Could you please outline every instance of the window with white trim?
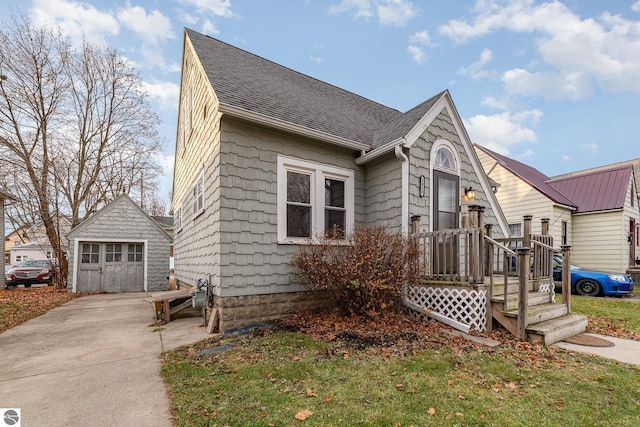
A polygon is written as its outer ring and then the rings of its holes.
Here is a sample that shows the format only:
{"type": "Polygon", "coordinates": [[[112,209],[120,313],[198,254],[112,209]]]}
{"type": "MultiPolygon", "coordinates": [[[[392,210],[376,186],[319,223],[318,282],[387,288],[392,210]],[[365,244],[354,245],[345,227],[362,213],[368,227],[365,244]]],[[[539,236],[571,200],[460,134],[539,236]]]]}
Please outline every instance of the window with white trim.
{"type": "Polygon", "coordinates": [[[175,209],[174,214],[174,228],[176,232],[180,231],[182,228],[182,205],[179,206],[179,207],[175,209]]]}
{"type": "Polygon", "coordinates": [[[193,197],[193,216],[195,217],[204,211],[204,169],[199,175],[194,184],[192,193],[193,197]]]}
{"type": "Polygon", "coordinates": [[[354,216],[354,171],[290,158],[278,156],[278,241],[282,243],[288,243],[305,241],[313,238],[320,233],[326,233],[334,230],[341,236],[353,228],[354,216]]]}
{"type": "Polygon", "coordinates": [[[511,233],[511,236],[516,237],[522,237],[522,223],[513,223],[508,225],[511,233]]]}

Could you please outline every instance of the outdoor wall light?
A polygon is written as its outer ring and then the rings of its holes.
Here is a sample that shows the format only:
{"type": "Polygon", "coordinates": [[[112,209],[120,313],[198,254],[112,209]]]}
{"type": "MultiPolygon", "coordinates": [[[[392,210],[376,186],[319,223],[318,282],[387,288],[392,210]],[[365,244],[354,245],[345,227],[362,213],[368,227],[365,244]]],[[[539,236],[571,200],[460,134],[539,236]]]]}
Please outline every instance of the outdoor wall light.
{"type": "Polygon", "coordinates": [[[421,175],[419,178],[419,195],[420,197],[424,197],[425,196],[426,180],[424,175],[421,175]]]}
{"type": "Polygon", "coordinates": [[[476,195],[476,191],[471,187],[467,187],[469,188],[465,188],[465,194],[466,198],[470,200],[475,199],[476,195]]]}

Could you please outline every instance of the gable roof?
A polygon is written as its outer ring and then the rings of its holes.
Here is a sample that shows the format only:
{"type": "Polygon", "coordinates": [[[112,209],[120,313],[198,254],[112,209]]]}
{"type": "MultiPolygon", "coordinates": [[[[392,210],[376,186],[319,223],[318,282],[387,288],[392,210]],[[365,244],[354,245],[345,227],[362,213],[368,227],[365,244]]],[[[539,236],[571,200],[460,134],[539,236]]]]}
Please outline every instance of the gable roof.
{"type": "Polygon", "coordinates": [[[367,149],[373,144],[375,131],[402,115],[398,110],[388,107],[260,57],[256,55],[190,29],[185,29],[185,33],[191,42],[220,103],[221,112],[229,114],[251,113],[353,142],[354,148],[367,149]]]}
{"type": "Polygon", "coordinates": [[[72,229],[65,237],[70,240],[83,230],[98,221],[103,216],[120,204],[126,203],[133,207],[138,211],[140,215],[148,221],[151,226],[158,230],[168,241],[172,241],[172,237],[167,232],[160,224],[153,219],[132,200],[129,196],[124,193],[122,193],[95,213],[72,229]]]}
{"type": "Polygon", "coordinates": [[[549,184],[550,178],[534,168],[525,164],[497,153],[477,144],[473,145],[493,158],[503,167],[533,187],[548,198],[556,203],[568,206],[568,207],[577,208],[577,205],[569,198],[549,184]]]}
{"type": "Polygon", "coordinates": [[[633,169],[632,165],[628,165],[606,169],[602,169],[591,172],[554,179],[547,181],[551,186],[575,202],[578,208],[576,213],[581,213],[608,210],[620,209],[624,207],[626,196],[628,190],[629,182],[632,177],[633,169]]]}
{"type": "Polygon", "coordinates": [[[566,177],[584,174],[590,172],[594,172],[602,170],[607,169],[615,168],[623,166],[630,165],[634,168],[634,177],[636,188],[640,190],[640,158],[635,158],[637,159],[633,159],[615,163],[586,169],[567,173],[551,177],[553,179],[566,178],[566,177]]]}

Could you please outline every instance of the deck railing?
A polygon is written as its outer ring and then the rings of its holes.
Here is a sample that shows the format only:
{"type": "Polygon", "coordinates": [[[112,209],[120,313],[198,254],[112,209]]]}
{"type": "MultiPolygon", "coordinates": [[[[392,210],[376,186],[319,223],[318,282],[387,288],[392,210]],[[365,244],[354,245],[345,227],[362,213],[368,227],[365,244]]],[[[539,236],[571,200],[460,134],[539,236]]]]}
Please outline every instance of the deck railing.
{"type": "Polygon", "coordinates": [[[483,238],[483,230],[478,228],[464,228],[419,233],[415,235],[421,246],[421,254],[420,258],[421,268],[425,275],[425,280],[455,283],[484,283],[484,270],[482,262],[484,258],[484,249],[481,243],[483,238]]]}
{"type": "MultiPolygon", "coordinates": [[[[523,337],[527,326],[528,294],[531,291],[545,292],[549,294],[549,302],[555,302],[555,286],[553,278],[553,256],[562,253],[563,259],[563,301],[569,313],[571,308],[569,277],[569,247],[563,247],[562,252],[553,247],[553,238],[548,235],[527,235],[529,237],[496,239],[487,236],[482,228],[478,227],[424,232],[414,234],[420,245],[420,260],[425,282],[456,286],[488,285],[487,300],[492,301],[498,285],[503,287],[504,301],[503,310],[507,310],[508,295],[517,295],[519,339],[523,337]],[[509,291],[509,285],[513,286],[517,282],[517,292],[509,291]]],[[[490,314],[487,320],[491,321],[490,314]]]]}

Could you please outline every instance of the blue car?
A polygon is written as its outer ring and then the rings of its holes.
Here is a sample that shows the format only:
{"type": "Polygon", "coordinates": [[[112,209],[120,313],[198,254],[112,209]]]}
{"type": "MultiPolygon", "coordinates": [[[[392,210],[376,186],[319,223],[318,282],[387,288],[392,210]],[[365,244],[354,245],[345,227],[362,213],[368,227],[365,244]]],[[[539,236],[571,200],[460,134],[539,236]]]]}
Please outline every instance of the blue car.
{"type": "MultiPolygon", "coordinates": [[[[631,276],[620,273],[613,273],[585,270],[579,266],[571,263],[571,287],[572,293],[585,296],[620,296],[632,293],[635,286],[635,281],[631,276]]],[[[556,283],[562,283],[562,257],[554,257],[554,265],[553,276],[556,283]]]]}

